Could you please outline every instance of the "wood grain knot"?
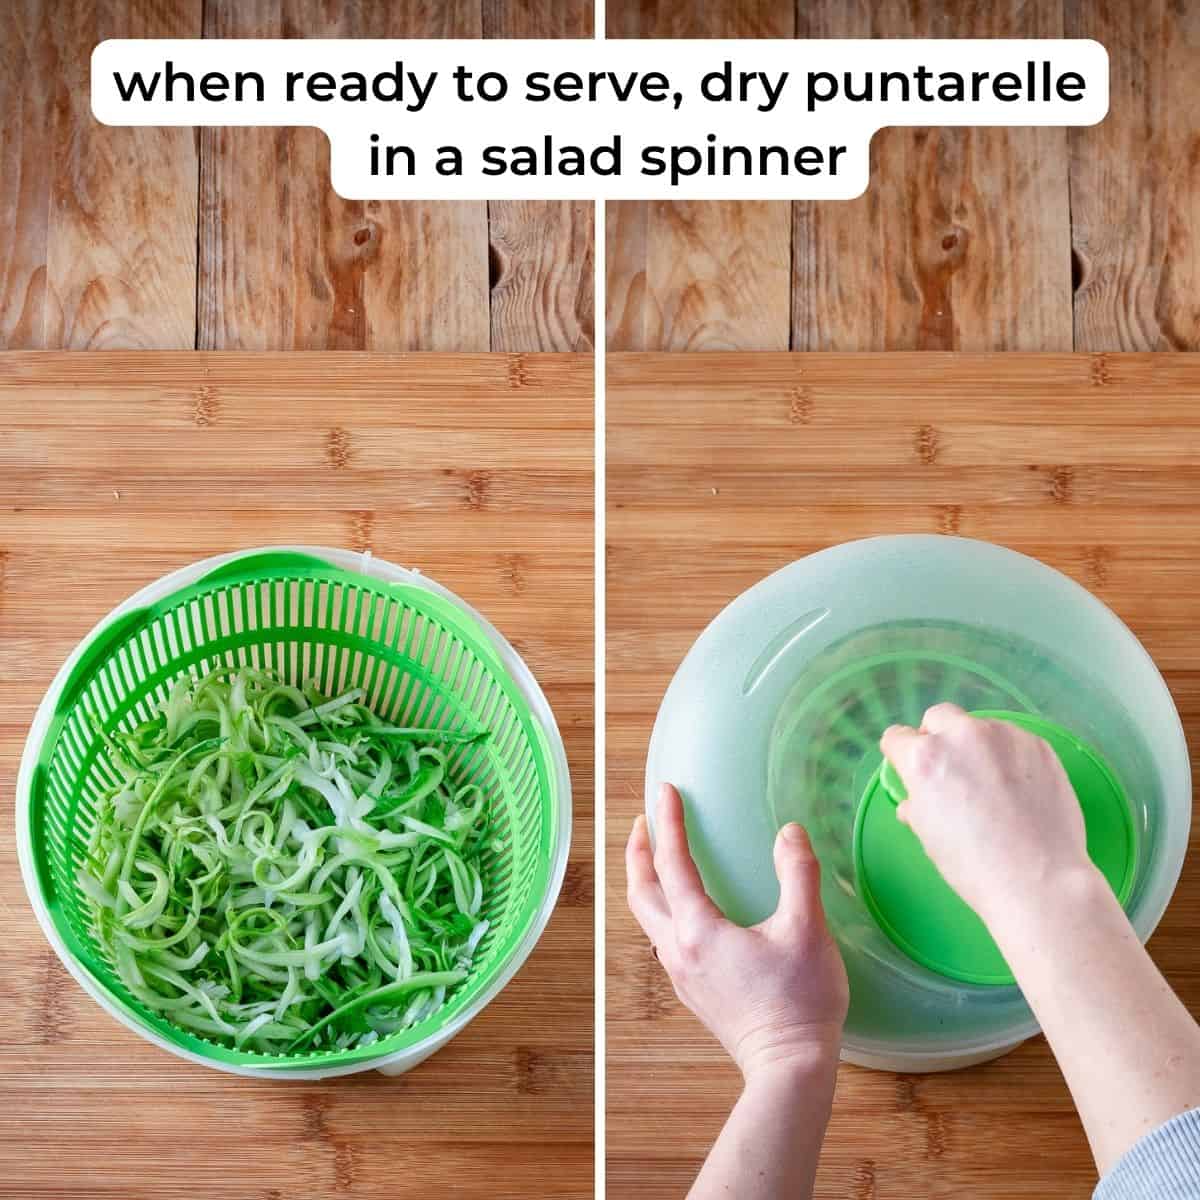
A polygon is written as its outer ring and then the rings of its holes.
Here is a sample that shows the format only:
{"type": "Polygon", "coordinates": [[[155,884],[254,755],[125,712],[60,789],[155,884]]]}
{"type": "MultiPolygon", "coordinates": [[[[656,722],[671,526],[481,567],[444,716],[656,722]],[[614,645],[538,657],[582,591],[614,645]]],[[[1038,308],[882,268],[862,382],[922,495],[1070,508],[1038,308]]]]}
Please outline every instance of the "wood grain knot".
{"type": "Polygon", "coordinates": [[[1055,503],[1066,504],[1072,500],[1075,480],[1075,471],[1073,467],[1064,465],[1055,468],[1050,476],[1049,496],[1055,503]]]}
{"type": "Polygon", "coordinates": [[[902,1112],[913,1111],[919,1109],[919,1099],[915,1080],[911,1076],[896,1076],[895,1083],[895,1103],[898,1110],[902,1112]]]}
{"type": "Polygon", "coordinates": [[[933,465],[937,460],[940,450],[940,436],[938,431],[933,425],[923,424],[916,431],[914,441],[915,451],[920,461],[925,465],[933,465]]]}
{"type": "Polygon", "coordinates": [[[328,1136],[326,1118],[329,1101],[327,1095],[321,1092],[310,1092],[302,1095],[302,1132],[305,1139],[312,1140],[325,1140],[328,1136]]]}
{"type": "Polygon", "coordinates": [[[489,242],[488,252],[489,290],[496,290],[504,278],[507,268],[507,260],[501,247],[494,242],[489,242]]]}
{"type": "Polygon", "coordinates": [[[356,247],[362,247],[372,240],[374,236],[374,228],[373,224],[368,224],[355,231],[353,238],[353,242],[356,247]]]}
{"type": "Polygon", "coordinates": [[[62,1031],[63,993],[67,974],[53,951],[45,955],[41,992],[41,1005],[35,1009],[32,1018],[37,1042],[48,1044],[58,1041],[62,1031]]]}
{"type": "Polygon", "coordinates": [[[195,400],[193,412],[193,421],[196,426],[202,428],[210,427],[216,423],[219,417],[221,408],[221,398],[216,388],[211,385],[205,384],[200,387],[195,400]]]}
{"type": "Polygon", "coordinates": [[[1089,365],[1090,371],[1090,381],[1092,386],[1101,387],[1111,384],[1112,380],[1111,369],[1108,355],[1104,353],[1096,353],[1091,356],[1089,365]]]}
{"type": "Polygon", "coordinates": [[[811,388],[803,385],[793,389],[790,395],[788,418],[789,422],[795,425],[807,425],[812,421],[815,405],[811,388]]]}
{"type": "Polygon", "coordinates": [[[475,470],[468,473],[465,481],[466,487],[465,498],[467,506],[474,511],[480,511],[486,506],[489,492],[492,482],[491,472],[484,470],[475,470]]]}
{"type": "Polygon", "coordinates": [[[594,875],[591,863],[570,861],[566,869],[560,894],[559,903],[567,907],[586,908],[590,909],[593,903],[594,893],[594,875]]]}
{"type": "Polygon", "coordinates": [[[1077,248],[1072,248],[1071,256],[1072,292],[1077,293],[1083,290],[1087,280],[1088,272],[1088,264],[1086,259],[1077,248]]]}
{"type": "Polygon", "coordinates": [[[945,535],[956,535],[960,532],[962,517],[962,507],[958,505],[943,505],[936,508],[938,533],[945,535]]]}
{"type": "Polygon", "coordinates": [[[510,354],[507,359],[507,373],[509,386],[513,389],[518,389],[530,386],[531,381],[526,357],[522,354],[510,354]]]}
{"type": "Polygon", "coordinates": [[[515,1091],[520,1095],[553,1096],[560,1105],[571,1105],[591,1098],[591,1079],[592,1057],[590,1051],[556,1048],[548,1050],[517,1046],[513,1058],[515,1091]]]}
{"type": "Polygon", "coordinates": [[[337,1191],[345,1193],[353,1191],[356,1176],[354,1150],[350,1145],[344,1142],[338,1142],[334,1149],[334,1177],[337,1191]]]}
{"type": "Polygon", "coordinates": [[[359,510],[351,513],[350,547],[357,552],[365,552],[373,549],[373,536],[375,516],[374,512],[370,510],[359,510]]]}
{"type": "Polygon", "coordinates": [[[543,1055],[534,1049],[526,1047],[517,1047],[515,1054],[516,1076],[516,1090],[523,1095],[538,1095],[544,1090],[545,1082],[546,1066],[543,1055]]]}
{"type": "Polygon", "coordinates": [[[1111,565],[1115,556],[1113,548],[1101,545],[1086,547],[1084,560],[1086,577],[1089,587],[1097,589],[1102,588],[1109,582],[1111,565]]]}
{"type": "Polygon", "coordinates": [[[335,470],[345,469],[349,464],[351,453],[351,440],[348,431],[341,427],[334,427],[329,432],[326,439],[326,458],[330,467],[335,470]]]}
{"type": "Polygon", "coordinates": [[[947,1145],[947,1130],[945,1114],[938,1112],[926,1115],[926,1156],[930,1159],[937,1159],[945,1156],[947,1145]]]}
{"type": "Polygon", "coordinates": [[[502,561],[503,575],[509,589],[514,595],[521,595],[525,593],[527,586],[527,562],[524,555],[516,553],[503,556],[502,561]]]}
{"type": "Polygon", "coordinates": [[[333,1150],[333,1160],[332,1167],[336,1192],[349,1192],[355,1183],[355,1168],[353,1148],[336,1137],[328,1127],[327,1117],[331,1102],[328,1094],[321,1092],[310,1092],[302,1096],[302,1137],[306,1140],[319,1142],[333,1150]]]}
{"type": "Polygon", "coordinates": [[[851,1197],[855,1200],[875,1200],[877,1193],[876,1162],[871,1159],[863,1159],[856,1164],[852,1184],[851,1197]]]}

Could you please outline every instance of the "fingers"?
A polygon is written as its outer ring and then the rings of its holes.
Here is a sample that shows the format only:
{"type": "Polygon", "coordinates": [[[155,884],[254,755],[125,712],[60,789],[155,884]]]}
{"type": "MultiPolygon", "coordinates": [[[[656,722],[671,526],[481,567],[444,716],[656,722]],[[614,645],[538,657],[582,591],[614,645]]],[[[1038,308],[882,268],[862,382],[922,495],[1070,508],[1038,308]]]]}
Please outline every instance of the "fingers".
{"type": "Polygon", "coordinates": [[[931,706],[924,715],[920,731],[904,725],[891,726],[884,733],[880,742],[880,747],[884,755],[895,767],[907,784],[908,774],[915,766],[919,755],[927,751],[928,747],[922,748],[930,736],[942,735],[961,727],[962,723],[972,721],[970,715],[957,705],[946,702],[931,706]]]}
{"type": "Polygon", "coordinates": [[[716,909],[706,893],[688,845],[682,799],[673,785],[663,783],[661,787],[656,812],[656,844],[654,864],[667,904],[675,918],[715,914],[716,909]]]}
{"type": "Polygon", "coordinates": [[[635,918],[652,943],[658,944],[670,928],[670,915],[655,868],[646,818],[640,815],[634,823],[626,848],[627,902],[635,918]]]}
{"type": "Polygon", "coordinates": [[[627,882],[630,889],[645,890],[662,894],[654,864],[647,823],[645,815],[639,815],[633,824],[626,848],[626,860],[627,882]]]}
{"type": "Polygon", "coordinates": [[[776,838],[774,848],[774,863],[780,887],[780,901],[771,921],[775,924],[793,928],[801,928],[824,918],[820,895],[820,867],[807,833],[799,824],[791,823],[782,828],[776,838]]]}
{"type": "Polygon", "coordinates": [[[947,732],[958,726],[965,720],[970,720],[969,715],[960,707],[950,702],[944,702],[933,706],[927,710],[923,718],[921,728],[923,732],[935,734],[947,732]]]}
{"type": "Polygon", "coordinates": [[[885,757],[892,763],[904,778],[906,768],[911,762],[924,735],[915,729],[904,725],[894,725],[886,729],[880,740],[880,748],[885,757]]]}

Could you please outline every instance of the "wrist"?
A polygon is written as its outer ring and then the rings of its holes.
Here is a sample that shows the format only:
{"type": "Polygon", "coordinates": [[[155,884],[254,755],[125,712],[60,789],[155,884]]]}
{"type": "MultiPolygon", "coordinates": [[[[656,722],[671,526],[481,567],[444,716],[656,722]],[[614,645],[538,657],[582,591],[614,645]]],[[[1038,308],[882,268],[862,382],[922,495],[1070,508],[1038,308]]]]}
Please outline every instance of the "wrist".
{"type": "Polygon", "coordinates": [[[743,1075],[743,1098],[749,1103],[759,1105],[788,1120],[814,1121],[827,1123],[832,1114],[837,1077],[838,1060],[837,1055],[821,1050],[756,1065],[743,1075]]]}
{"type": "Polygon", "coordinates": [[[767,1083],[777,1088],[811,1090],[816,1084],[828,1081],[831,1086],[837,1072],[840,1052],[841,1029],[822,1032],[801,1043],[769,1044],[755,1048],[752,1052],[739,1056],[739,1063],[746,1085],[767,1083]]]}
{"type": "Polygon", "coordinates": [[[1017,946],[1028,942],[1032,934],[1042,934],[1065,923],[1075,929],[1088,924],[1112,906],[1119,907],[1110,887],[1098,868],[1089,859],[1042,876],[1020,888],[1015,889],[983,917],[999,947],[1006,955],[1017,946]]]}

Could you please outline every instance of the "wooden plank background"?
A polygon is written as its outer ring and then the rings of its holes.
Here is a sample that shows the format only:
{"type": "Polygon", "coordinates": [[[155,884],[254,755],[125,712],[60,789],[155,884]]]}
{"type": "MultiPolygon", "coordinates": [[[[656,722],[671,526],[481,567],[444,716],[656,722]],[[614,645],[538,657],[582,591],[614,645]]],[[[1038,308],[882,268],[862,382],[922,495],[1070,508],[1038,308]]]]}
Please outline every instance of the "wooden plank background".
{"type": "Polygon", "coordinates": [[[592,347],[592,205],[585,203],[343,201],[328,184],[328,140],[315,129],[129,129],[100,127],[89,114],[89,59],[96,42],[111,37],[306,37],[351,38],[590,37],[591,0],[404,0],[336,4],[310,0],[13,0],[0,46],[0,101],[9,117],[0,133],[0,222],[7,234],[0,246],[0,349],[100,349],[586,351],[592,347]]]}
{"type": "Polygon", "coordinates": [[[872,182],[865,196],[849,202],[618,203],[607,206],[607,345],[610,350],[769,350],[1157,351],[1200,349],[1200,121],[1200,6],[1168,0],[958,0],[795,0],[724,0],[685,7],[667,0],[606,0],[609,37],[827,38],[1089,37],[1107,46],[1111,62],[1111,106],[1105,122],[1088,129],[887,129],[872,139],[872,182]]]}
{"type": "Polygon", "coordinates": [[[268,1200],[297,1197],[590,1197],[592,1193],[593,764],[592,367],[590,356],[186,354],[0,354],[0,792],[0,1008],[0,1195],[24,1198],[268,1200]],[[533,955],[497,999],[442,1051],[408,1075],[390,1079],[373,1072],[323,1083],[260,1082],[208,1071],[158,1050],[111,1019],[71,980],[47,944],[28,906],[16,862],[13,802],[17,764],[33,712],[62,659],[99,618],[145,582],[206,555],[269,543],[319,543],[367,551],[428,573],[480,607],[512,641],[544,687],[564,733],[574,788],[573,853],[559,905],[533,955]]]}
{"type": "MultiPolygon", "coordinates": [[[[787,562],[834,543],[880,533],[938,532],[985,538],[1037,556],[1089,587],[1132,627],[1165,673],[1195,751],[1200,745],[1200,640],[1196,638],[1200,527],[1200,361],[1188,355],[733,354],[703,355],[618,354],[608,359],[608,577],[608,1143],[610,1200],[672,1200],[683,1195],[738,1093],[738,1074],[717,1044],[681,1006],[625,907],[622,850],[633,817],[642,809],[645,754],[653,717],[672,673],[702,628],[733,596],[787,562]]],[[[823,1200],[910,1200],[914,1197],[1086,1198],[1095,1184],[1094,1168],[1068,1093],[1042,1039],[992,1064],[953,1074],[907,1077],[843,1067],[816,1194],[823,1200]]],[[[1179,889],[1150,948],[1192,1011],[1200,1016],[1200,966],[1194,949],[1200,920],[1200,828],[1195,828],[1179,889]]]]}

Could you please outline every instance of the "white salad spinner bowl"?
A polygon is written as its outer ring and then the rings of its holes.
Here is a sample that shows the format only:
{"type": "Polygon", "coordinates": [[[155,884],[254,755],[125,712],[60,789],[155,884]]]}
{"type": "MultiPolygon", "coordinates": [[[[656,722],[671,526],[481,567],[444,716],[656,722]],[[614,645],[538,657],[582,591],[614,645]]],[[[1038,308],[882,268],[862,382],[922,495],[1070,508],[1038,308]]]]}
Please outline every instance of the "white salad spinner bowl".
{"type": "Polygon", "coordinates": [[[823,902],[850,975],[851,1001],[842,1057],[859,1065],[910,1072],[952,1069],[997,1057],[1038,1030],[1017,986],[979,986],[948,978],[908,958],[881,930],[860,895],[852,849],[858,801],[882,761],[877,740],[890,723],[918,724],[926,707],[947,699],[969,710],[1018,710],[1062,724],[1102,751],[1131,806],[1137,846],[1134,882],[1125,908],[1140,938],[1148,939],[1168,903],[1181,869],[1191,821],[1191,773],[1182,726],[1165,682],[1137,638],[1104,604],[1066,576],[1035,560],[1002,547],[962,538],[916,535],[880,537],[839,545],[791,563],[738,596],[699,636],[669,685],[653,729],[646,770],[646,810],[652,823],[659,782],[674,782],[685,798],[691,847],[710,895],[733,920],[750,925],[772,912],[779,898],[771,851],[778,827],[794,819],[806,826],[821,864],[823,902]]]}

